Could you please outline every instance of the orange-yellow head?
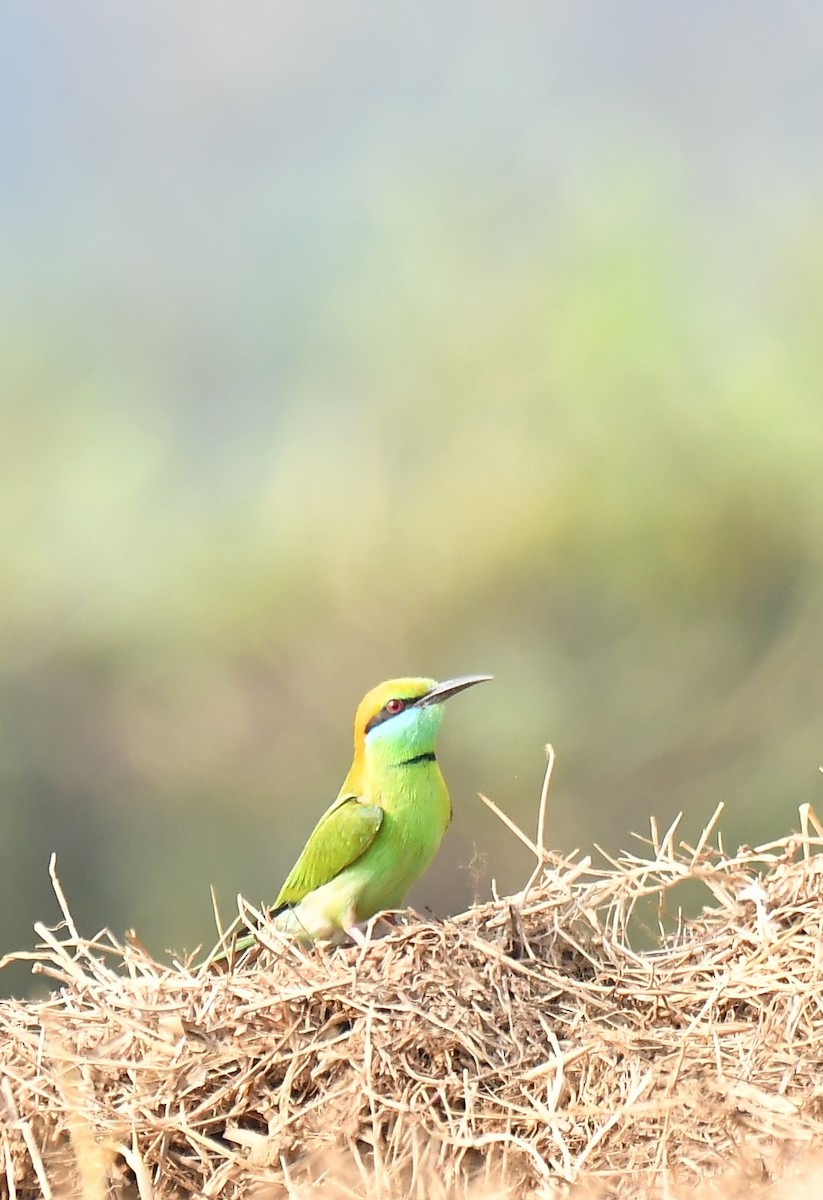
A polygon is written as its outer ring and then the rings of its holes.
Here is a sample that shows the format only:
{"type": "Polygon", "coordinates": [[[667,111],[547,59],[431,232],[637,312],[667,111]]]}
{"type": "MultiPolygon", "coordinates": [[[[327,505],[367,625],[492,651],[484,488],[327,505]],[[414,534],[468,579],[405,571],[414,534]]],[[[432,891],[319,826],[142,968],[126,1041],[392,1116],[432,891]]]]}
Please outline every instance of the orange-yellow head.
{"type": "Polygon", "coordinates": [[[490,675],[472,675],[437,683],[434,679],[409,677],[385,681],[368,692],[358,707],[355,719],[354,737],[356,761],[365,756],[399,764],[421,755],[433,753],[438,732],[444,713],[443,705],[446,700],[473,685],[491,679],[490,675]]]}

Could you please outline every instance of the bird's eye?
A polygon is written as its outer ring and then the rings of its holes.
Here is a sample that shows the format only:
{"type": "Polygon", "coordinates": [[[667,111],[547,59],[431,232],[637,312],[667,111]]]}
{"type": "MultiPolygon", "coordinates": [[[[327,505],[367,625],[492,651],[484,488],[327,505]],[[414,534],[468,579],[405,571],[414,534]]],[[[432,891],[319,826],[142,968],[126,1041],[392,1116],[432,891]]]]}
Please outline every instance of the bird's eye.
{"type": "Polygon", "coordinates": [[[386,702],[385,708],[387,712],[392,715],[395,715],[401,712],[405,707],[405,701],[399,698],[393,698],[386,702]]]}

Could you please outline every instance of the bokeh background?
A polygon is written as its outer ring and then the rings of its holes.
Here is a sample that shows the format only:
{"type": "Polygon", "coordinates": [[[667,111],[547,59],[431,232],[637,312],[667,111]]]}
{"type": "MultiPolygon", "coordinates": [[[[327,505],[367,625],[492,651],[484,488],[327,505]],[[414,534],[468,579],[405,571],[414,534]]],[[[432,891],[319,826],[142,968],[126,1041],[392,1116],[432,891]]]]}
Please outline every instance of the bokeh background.
{"type": "MultiPolygon", "coordinates": [[[[436,863],[411,900],[442,914],[524,879],[529,857],[476,798],[481,789],[531,829],[549,739],[558,751],[548,831],[554,848],[616,849],[683,809],[683,835],[695,835],[721,800],[726,841],[757,843],[796,826],[799,803],[821,803],[819,714],[823,697],[823,9],[801,2],[490,4],[260,2],[12,3],[0,15],[0,740],[0,951],[31,946],[33,921],[59,919],[46,871],[51,851],[80,928],[134,928],[153,951],[212,941],[211,884],[228,919],[237,893],[269,900],[348,767],[353,709],[366,688],[390,675],[494,672],[495,681],[450,704],[440,748],[457,815],[436,863]]],[[[24,968],[0,979],[3,990],[29,987],[24,968]]]]}

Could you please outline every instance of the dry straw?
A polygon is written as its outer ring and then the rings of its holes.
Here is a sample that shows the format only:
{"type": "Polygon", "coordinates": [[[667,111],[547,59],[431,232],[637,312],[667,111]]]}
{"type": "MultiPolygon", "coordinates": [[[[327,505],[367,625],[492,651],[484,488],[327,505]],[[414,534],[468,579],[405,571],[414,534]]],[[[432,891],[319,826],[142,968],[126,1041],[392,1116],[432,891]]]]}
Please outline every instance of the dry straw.
{"type": "Polygon", "coordinates": [[[535,854],[536,869],[522,893],[475,907],[444,924],[412,919],[361,947],[306,951],[271,939],[225,969],[156,961],[134,941],[119,942],[108,930],[89,940],[78,934],[51,866],[65,921],[55,931],[36,926],[41,943],[31,956],[34,971],[55,981],[58,989],[44,1001],[0,1001],[0,1192],[13,1200],[58,1197],[256,1197],[522,1197],[817,1196],[823,1192],[820,1174],[803,1189],[792,1171],[823,1143],[823,838],[811,810],[802,808],[799,835],[727,855],[712,821],[694,848],[676,840],[675,826],[597,870],[585,856],[558,857],[543,850],[548,771],[534,841],[499,814],[535,854]],[[685,883],[703,891],[700,916],[661,924],[651,948],[635,928],[677,908],[669,892],[685,883]]]}

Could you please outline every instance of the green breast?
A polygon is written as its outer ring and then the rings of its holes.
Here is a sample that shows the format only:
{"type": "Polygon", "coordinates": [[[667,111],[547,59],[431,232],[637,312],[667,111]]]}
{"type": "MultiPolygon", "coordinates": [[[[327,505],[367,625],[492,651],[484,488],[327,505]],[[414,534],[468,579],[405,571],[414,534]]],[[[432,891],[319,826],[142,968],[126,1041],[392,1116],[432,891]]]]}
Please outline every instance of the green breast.
{"type": "Polygon", "coordinates": [[[358,877],[357,919],[362,922],[381,910],[401,907],[409,888],[423,874],[437,850],[451,818],[451,806],[444,780],[436,762],[423,762],[412,765],[402,765],[382,771],[380,779],[373,781],[376,794],[373,799],[384,809],[384,817],[379,832],[371,846],[349,870],[358,877]]]}

